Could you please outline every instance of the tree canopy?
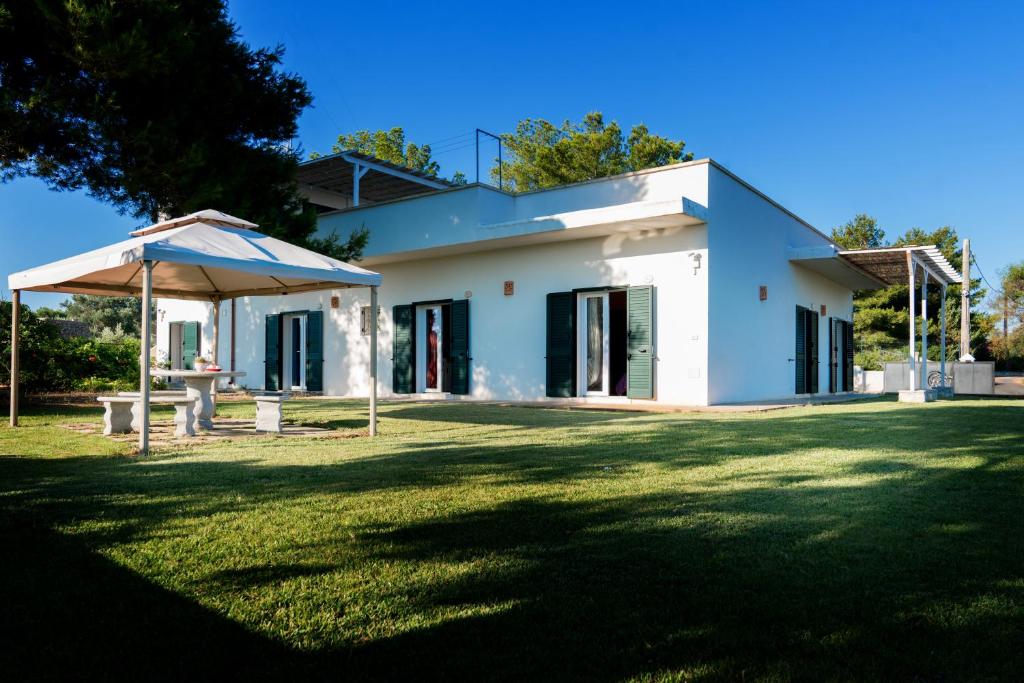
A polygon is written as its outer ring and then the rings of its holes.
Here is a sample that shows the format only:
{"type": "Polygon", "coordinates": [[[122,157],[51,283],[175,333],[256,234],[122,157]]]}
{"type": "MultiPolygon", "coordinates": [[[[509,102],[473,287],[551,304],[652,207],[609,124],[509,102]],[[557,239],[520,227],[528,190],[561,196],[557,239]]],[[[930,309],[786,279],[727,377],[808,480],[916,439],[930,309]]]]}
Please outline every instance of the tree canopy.
{"type": "Polygon", "coordinates": [[[1024,261],[1008,265],[1000,273],[1000,291],[996,292],[992,302],[992,309],[996,317],[1001,318],[1002,322],[1001,334],[995,336],[993,340],[993,354],[1004,369],[1020,370],[1024,369],[1024,261]]]}
{"type": "Polygon", "coordinates": [[[856,215],[853,219],[842,226],[835,227],[832,231],[832,240],[845,249],[870,249],[882,247],[884,243],[884,232],[878,225],[876,219],[864,213],[856,215]]]}
{"type": "MultiPolygon", "coordinates": [[[[42,0],[0,4],[0,181],[28,175],[42,179],[54,190],[82,190],[136,217],[154,220],[161,214],[178,215],[212,207],[259,223],[262,231],[295,243],[314,246],[315,212],[299,196],[294,178],[300,152],[290,149],[298,115],[313,100],[302,78],[281,70],[282,47],[254,49],[242,41],[221,0],[198,0],[85,3],[42,0]]],[[[347,245],[336,239],[334,256],[351,257],[347,245]]]]}
{"type": "MultiPolygon", "coordinates": [[[[502,135],[503,144],[508,151],[508,157],[502,168],[503,188],[512,191],[528,191],[599,178],[693,159],[693,154],[684,152],[685,142],[651,134],[645,124],[634,125],[626,137],[616,120],[606,124],[602,112],[589,112],[579,124],[566,120],[559,127],[543,119],[524,119],[517,124],[515,132],[502,135]]],[[[496,167],[491,173],[496,182],[498,174],[496,167]]]]}
{"type": "MultiPolygon", "coordinates": [[[[855,314],[854,318],[857,364],[868,369],[880,369],[884,362],[905,359],[909,320],[909,294],[907,285],[895,285],[881,289],[856,292],[854,298],[855,314]]],[[[949,226],[943,226],[930,232],[918,227],[911,228],[891,243],[886,241],[885,232],[878,224],[876,219],[866,214],[859,214],[850,221],[832,229],[832,239],[843,248],[856,249],[914,245],[936,245],[954,268],[959,270],[962,265],[962,251],[956,230],[949,226]]],[[[988,342],[993,326],[992,317],[977,310],[987,294],[979,278],[971,281],[971,345],[976,357],[983,358],[988,354],[988,342]]],[[[947,357],[952,359],[958,356],[958,333],[960,325],[960,284],[947,287],[947,357]]],[[[939,344],[941,291],[937,288],[929,290],[928,309],[929,357],[937,360],[940,353],[939,344]]]]}

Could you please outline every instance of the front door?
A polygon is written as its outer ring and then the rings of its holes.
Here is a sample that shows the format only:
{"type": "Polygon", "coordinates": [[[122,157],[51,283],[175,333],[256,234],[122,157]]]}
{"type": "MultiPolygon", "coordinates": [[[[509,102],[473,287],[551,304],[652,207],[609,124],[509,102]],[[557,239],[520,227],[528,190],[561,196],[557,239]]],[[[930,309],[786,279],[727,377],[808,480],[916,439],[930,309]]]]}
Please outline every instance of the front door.
{"type": "Polygon", "coordinates": [[[444,354],[447,341],[444,334],[444,318],[442,304],[432,304],[418,307],[416,325],[417,337],[417,391],[421,393],[443,392],[444,388],[444,354]]]}
{"type": "Polygon", "coordinates": [[[608,292],[589,292],[580,294],[578,303],[579,309],[577,314],[578,324],[578,385],[581,396],[609,396],[609,317],[608,292]]]}

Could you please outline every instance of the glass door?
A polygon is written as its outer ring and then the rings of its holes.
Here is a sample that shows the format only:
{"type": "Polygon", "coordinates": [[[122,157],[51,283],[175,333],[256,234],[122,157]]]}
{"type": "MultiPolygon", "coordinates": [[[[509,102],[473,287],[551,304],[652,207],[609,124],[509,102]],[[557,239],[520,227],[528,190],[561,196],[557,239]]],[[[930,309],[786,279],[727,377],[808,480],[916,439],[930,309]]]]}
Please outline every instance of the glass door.
{"type": "Polygon", "coordinates": [[[423,393],[442,392],[444,388],[443,378],[445,345],[448,341],[444,338],[442,305],[428,305],[418,308],[416,321],[417,335],[417,391],[423,393]]]}
{"type": "Polygon", "coordinates": [[[578,364],[580,396],[607,396],[609,392],[609,317],[607,292],[593,292],[579,294],[578,327],[579,345],[578,364]]]}

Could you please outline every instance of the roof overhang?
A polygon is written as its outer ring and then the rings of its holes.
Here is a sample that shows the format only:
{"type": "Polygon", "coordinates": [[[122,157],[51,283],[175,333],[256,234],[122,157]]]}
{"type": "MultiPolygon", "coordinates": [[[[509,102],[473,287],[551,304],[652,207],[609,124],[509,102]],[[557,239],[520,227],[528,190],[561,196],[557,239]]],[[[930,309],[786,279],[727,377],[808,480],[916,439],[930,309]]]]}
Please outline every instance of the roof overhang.
{"type": "Polygon", "coordinates": [[[840,257],[840,250],[832,244],[806,247],[788,249],[788,258],[790,262],[817,273],[835,282],[853,290],[876,289],[884,287],[885,283],[871,273],[840,257]]]}
{"type": "Polygon", "coordinates": [[[788,249],[788,257],[791,262],[818,273],[838,283],[855,290],[868,289],[877,289],[896,284],[906,284],[909,279],[909,263],[927,271],[933,280],[947,285],[961,282],[961,278],[941,253],[936,246],[912,246],[857,250],[843,250],[832,244],[788,249]]]}
{"type": "Polygon", "coordinates": [[[664,231],[702,225],[707,222],[707,208],[686,198],[674,200],[635,202],[594,209],[588,209],[503,222],[479,225],[476,230],[477,238],[473,240],[440,246],[364,257],[362,264],[372,266],[380,264],[487,251],[491,250],[646,231],[664,231]]]}

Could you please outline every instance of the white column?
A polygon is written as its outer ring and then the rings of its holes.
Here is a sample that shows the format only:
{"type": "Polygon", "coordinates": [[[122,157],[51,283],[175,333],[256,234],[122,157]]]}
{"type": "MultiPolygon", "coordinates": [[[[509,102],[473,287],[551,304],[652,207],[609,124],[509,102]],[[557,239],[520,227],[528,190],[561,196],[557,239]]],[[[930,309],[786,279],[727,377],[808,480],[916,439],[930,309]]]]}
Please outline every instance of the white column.
{"type": "Polygon", "coordinates": [[[149,402],[151,381],[150,371],[151,319],[152,272],[153,264],[149,259],[143,262],[142,275],[142,309],[140,363],[140,404],[142,417],[139,438],[139,453],[142,457],[148,454],[149,446],[150,406],[149,402]]]}
{"type": "Polygon", "coordinates": [[[941,373],[940,385],[942,389],[946,389],[946,328],[947,324],[946,317],[946,301],[947,285],[943,281],[941,291],[940,317],[941,315],[940,332],[940,375],[941,373]]]}
{"type": "Polygon", "coordinates": [[[12,293],[12,310],[10,384],[10,395],[9,399],[10,409],[10,427],[18,427],[18,400],[20,367],[19,363],[20,327],[20,290],[14,289],[12,293]]]}
{"type": "Polygon", "coordinates": [[[910,251],[907,251],[907,263],[909,275],[909,382],[908,388],[911,392],[917,389],[917,380],[915,360],[915,339],[916,333],[915,329],[916,315],[915,288],[916,264],[910,251]]]}
{"type": "Polygon", "coordinates": [[[369,312],[370,338],[370,360],[370,370],[369,374],[370,380],[369,409],[370,414],[369,423],[369,435],[372,437],[377,435],[377,357],[378,317],[377,313],[378,303],[378,294],[376,286],[370,286],[370,308],[369,312]]]}
{"type": "Polygon", "coordinates": [[[960,343],[960,358],[970,354],[970,273],[971,250],[969,238],[963,241],[963,253],[962,258],[963,272],[961,288],[961,320],[960,343]]]}
{"type": "Polygon", "coordinates": [[[921,389],[928,390],[927,377],[928,358],[927,351],[927,337],[928,331],[927,308],[927,293],[928,273],[927,269],[922,269],[921,298],[921,314],[922,318],[921,323],[921,335],[922,339],[921,350],[921,367],[920,371],[921,379],[921,389]]]}

